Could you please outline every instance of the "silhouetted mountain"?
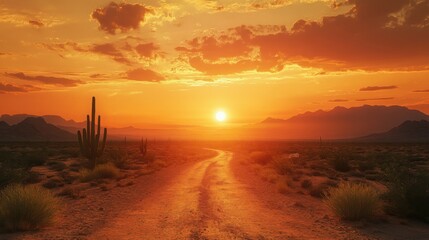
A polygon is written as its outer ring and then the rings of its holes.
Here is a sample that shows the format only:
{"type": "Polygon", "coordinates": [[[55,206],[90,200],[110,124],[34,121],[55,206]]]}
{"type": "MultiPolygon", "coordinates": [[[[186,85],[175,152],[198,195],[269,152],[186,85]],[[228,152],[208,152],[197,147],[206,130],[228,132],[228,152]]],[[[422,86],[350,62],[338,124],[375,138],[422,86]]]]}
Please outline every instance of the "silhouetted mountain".
{"type": "Polygon", "coordinates": [[[43,118],[39,117],[27,117],[22,121],[17,124],[11,126],[0,123],[0,141],[71,141],[76,140],[75,135],[46,122],[43,118]]]}
{"type": "Polygon", "coordinates": [[[63,118],[59,116],[55,115],[48,115],[38,116],[26,114],[21,114],[11,115],[5,114],[0,117],[0,121],[3,121],[9,124],[9,125],[13,125],[17,124],[30,117],[42,117],[46,122],[57,126],[66,127],[72,127],[79,128],[85,125],[85,122],[77,122],[73,120],[66,120],[63,118]]]}
{"type": "Polygon", "coordinates": [[[279,138],[280,133],[284,138],[291,139],[316,139],[320,137],[327,139],[337,139],[354,138],[371,134],[377,132],[385,132],[395,127],[408,120],[416,121],[425,120],[429,120],[429,116],[419,111],[400,106],[374,106],[364,105],[364,106],[348,108],[342,107],[336,107],[329,111],[325,111],[319,110],[315,112],[308,112],[294,116],[286,120],[269,118],[265,120],[259,125],[272,130],[274,138],[279,138]]]}
{"type": "Polygon", "coordinates": [[[366,141],[389,142],[424,142],[422,141],[429,142],[429,122],[425,120],[419,121],[407,121],[396,127],[384,133],[373,134],[363,137],[356,139],[359,140],[366,141]]]}

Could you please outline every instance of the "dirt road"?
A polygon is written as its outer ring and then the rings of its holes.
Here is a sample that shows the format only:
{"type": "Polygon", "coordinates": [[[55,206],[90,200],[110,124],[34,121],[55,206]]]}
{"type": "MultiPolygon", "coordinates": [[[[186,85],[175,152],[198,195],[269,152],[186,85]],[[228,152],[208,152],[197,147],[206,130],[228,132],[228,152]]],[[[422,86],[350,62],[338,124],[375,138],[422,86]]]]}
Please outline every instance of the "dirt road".
{"type": "Polygon", "coordinates": [[[335,233],[321,226],[315,226],[312,220],[303,215],[299,209],[286,213],[281,209],[267,205],[256,196],[248,191],[249,186],[238,181],[231,170],[232,153],[224,151],[215,150],[219,153],[216,157],[197,163],[176,175],[169,185],[152,192],[113,220],[90,236],[91,239],[216,239],[335,239],[335,233]]]}
{"type": "Polygon", "coordinates": [[[40,231],[6,235],[1,235],[0,239],[28,240],[41,239],[71,239],[76,240],[93,239],[97,240],[140,239],[160,239],[164,240],[177,239],[293,239],[297,240],[314,239],[324,239],[328,240],[343,239],[351,240],[372,239],[427,239],[429,232],[425,226],[382,223],[357,225],[340,221],[327,210],[326,206],[317,199],[299,192],[278,193],[274,185],[263,181],[253,173],[248,165],[243,165],[234,158],[231,152],[216,150],[218,156],[197,162],[189,162],[182,164],[175,164],[154,174],[133,178],[133,184],[126,184],[122,187],[114,187],[106,191],[95,188],[91,188],[84,199],[66,201],[55,225],[40,231]]]}

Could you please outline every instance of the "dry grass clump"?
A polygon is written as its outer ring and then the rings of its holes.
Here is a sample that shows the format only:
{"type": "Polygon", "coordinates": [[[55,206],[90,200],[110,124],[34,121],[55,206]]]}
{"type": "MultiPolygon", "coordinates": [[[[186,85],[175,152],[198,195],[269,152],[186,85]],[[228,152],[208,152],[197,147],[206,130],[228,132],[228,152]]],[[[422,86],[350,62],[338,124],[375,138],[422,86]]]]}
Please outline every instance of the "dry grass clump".
{"type": "Polygon", "coordinates": [[[51,223],[57,208],[57,200],[49,191],[37,186],[10,185],[0,192],[0,226],[8,231],[17,231],[38,229],[51,223]]]}
{"type": "Polygon", "coordinates": [[[325,202],[332,211],[338,216],[342,219],[349,220],[356,220],[367,219],[373,217],[378,211],[380,207],[381,203],[380,196],[378,192],[373,188],[367,185],[359,183],[350,183],[346,182],[341,184],[336,188],[331,188],[327,191],[326,196],[325,202]]]}
{"type": "Polygon", "coordinates": [[[80,177],[79,177],[81,182],[87,182],[98,179],[111,178],[117,178],[121,175],[119,170],[114,164],[110,163],[105,163],[107,164],[102,164],[98,165],[93,169],[92,170],[88,169],[84,169],[80,170],[80,177]]]}

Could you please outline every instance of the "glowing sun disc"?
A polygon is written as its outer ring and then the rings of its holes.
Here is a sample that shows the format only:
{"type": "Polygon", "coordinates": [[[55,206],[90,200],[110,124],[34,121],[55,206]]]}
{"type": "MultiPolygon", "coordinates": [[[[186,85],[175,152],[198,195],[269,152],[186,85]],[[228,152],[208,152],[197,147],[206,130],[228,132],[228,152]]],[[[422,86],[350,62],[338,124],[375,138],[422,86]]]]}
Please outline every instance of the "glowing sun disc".
{"type": "Polygon", "coordinates": [[[215,117],[216,121],[221,122],[225,121],[227,117],[226,113],[223,111],[218,111],[215,113],[215,117]]]}

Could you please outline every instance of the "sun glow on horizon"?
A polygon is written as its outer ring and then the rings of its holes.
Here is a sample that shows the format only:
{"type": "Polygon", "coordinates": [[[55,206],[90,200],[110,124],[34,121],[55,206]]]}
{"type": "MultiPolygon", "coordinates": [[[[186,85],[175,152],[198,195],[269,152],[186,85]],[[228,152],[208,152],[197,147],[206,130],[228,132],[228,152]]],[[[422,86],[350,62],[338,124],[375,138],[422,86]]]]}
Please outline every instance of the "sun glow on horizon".
{"type": "Polygon", "coordinates": [[[216,121],[220,122],[224,122],[226,120],[227,116],[226,112],[222,110],[218,110],[217,112],[216,110],[215,117],[216,121]]]}

